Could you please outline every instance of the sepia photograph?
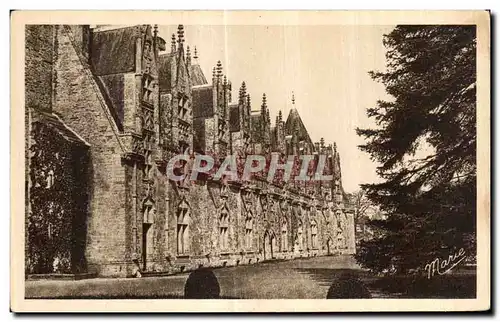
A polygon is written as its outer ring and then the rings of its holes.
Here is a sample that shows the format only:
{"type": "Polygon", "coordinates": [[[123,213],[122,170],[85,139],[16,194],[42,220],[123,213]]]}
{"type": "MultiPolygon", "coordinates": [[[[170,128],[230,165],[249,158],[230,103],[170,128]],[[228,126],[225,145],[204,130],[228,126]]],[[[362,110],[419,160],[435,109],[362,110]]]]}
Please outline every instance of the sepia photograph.
{"type": "Polygon", "coordinates": [[[409,12],[162,12],[111,16],[107,20],[88,11],[78,19],[75,12],[54,12],[49,24],[38,13],[18,11],[12,17],[13,48],[18,54],[12,63],[20,75],[12,78],[20,99],[11,106],[17,120],[11,136],[19,143],[11,156],[13,196],[12,221],[12,290],[20,311],[102,310],[112,300],[114,311],[127,300],[134,300],[128,311],[196,311],[183,303],[209,299],[221,311],[292,311],[295,303],[307,311],[420,310],[489,310],[490,300],[489,84],[490,20],[488,11],[435,12],[427,16],[409,12]],[[160,300],[156,310],[146,300],[160,300]],[[402,300],[387,305],[375,300],[402,300]],[[245,305],[233,300],[254,300],[245,305]]]}

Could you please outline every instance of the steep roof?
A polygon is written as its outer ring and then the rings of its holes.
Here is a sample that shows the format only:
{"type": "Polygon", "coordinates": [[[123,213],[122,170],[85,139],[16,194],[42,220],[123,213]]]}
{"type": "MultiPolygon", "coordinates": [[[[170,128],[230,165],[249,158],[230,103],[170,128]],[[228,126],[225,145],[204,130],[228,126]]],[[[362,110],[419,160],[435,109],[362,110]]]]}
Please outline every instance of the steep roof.
{"type": "Polygon", "coordinates": [[[240,130],[240,118],[239,107],[238,103],[233,103],[229,105],[229,115],[230,131],[232,132],[236,132],[240,130]]]}
{"type": "Polygon", "coordinates": [[[250,116],[251,130],[251,136],[253,141],[255,142],[259,142],[263,140],[262,124],[263,122],[262,118],[260,113],[258,114],[251,114],[250,116]]]}
{"type": "Polygon", "coordinates": [[[73,130],[62,121],[57,115],[37,110],[33,110],[32,114],[33,122],[36,123],[40,123],[49,128],[65,139],[67,141],[72,143],[76,145],[87,146],[91,146],[73,130]]]}
{"type": "Polygon", "coordinates": [[[196,86],[192,88],[192,94],[193,118],[205,117],[204,118],[213,116],[214,112],[213,103],[213,89],[211,84],[206,86],[196,86]]]}
{"type": "Polygon", "coordinates": [[[194,132],[193,139],[193,147],[195,152],[199,153],[204,154],[206,150],[206,134],[205,119],[199,118],[195,118],[193,121],[193,128],[194,132]]]}
{"type": "Polygon", "coordinates": [[[123,74],[114,74],[110,75],[97,76],[96,81],[107,103],[112,109],[111,113],[117,124],[120,129],[124,121],[124,108],[125,104],[124,93],[124,78],[123,74]]]}
{"type": "Polygon", "coordinates": [[[271,146],[274,149],[278,148],[277,147],[277,127],[275,126],[273,127],[271,127],[271,138],[270,136],[271,146]]]}
{"type": "Polygon", "coordinates": [[[193,81],[191,68],[188,69],[183,52],[183,48],[177,51],[168,53],[160,54],[158,60],[158,71],[160,92],[165,93],[170,93],[173,87],[176,87],[178,92],[187,93],[190,87],[194,86],[193,81]],[[174,71],[175,75],[172,75],[172,71],[174,71]]]}
{"type": "Polygon", "coordinates": [[[167,93],[171,91],[172,85],[172,79],[171,70],[173,59],[176,53],[169,53],[165,54],[160,54],[158,58],[158,72],[159,90],[163,93],[167,92],[167,93]]]}
{"type": "Polygon", "coordinates": [[[190,66],[190,72],[191,82],[192,86],[196,86],[208,84],[207,80],[199,64],[195,64],[190,66]]]}
{"type": "Polygon", "coordinates": [[[135,40],[143,35],[147,27],[143,25],[94,32],[92,36],[91,53],[91,59],[93,66],[96,75],[100,76],[105,75],[131,72],[135,70],[135,48],[136,44],[135,40]]]}
{"type": "Polygon", "coordinates": [[[298,139],[298,141],[304,141],[312,145],[312,141],[304,124],[296,108],[292,108],[289,114],[285,124],[285,135],[292,135],[298,139]]]}

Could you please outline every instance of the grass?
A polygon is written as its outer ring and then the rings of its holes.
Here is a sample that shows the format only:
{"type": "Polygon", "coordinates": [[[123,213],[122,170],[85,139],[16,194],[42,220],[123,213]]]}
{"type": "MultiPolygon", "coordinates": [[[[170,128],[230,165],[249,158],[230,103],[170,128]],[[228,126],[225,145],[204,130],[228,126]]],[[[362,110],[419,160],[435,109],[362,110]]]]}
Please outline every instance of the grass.
{"type": "MultiPolygon", "coordinates": [[[[219,268],[214,271],[220,286],[222,299],[324,299],[331,284],[344,272],[355,272],[371,292],[373,298],[474,298],[476,291],[476,280],[475,271],[437,276],[430,279],[424,278],[416,279],[410,276],[377,277],[369,272],[359,269],[350,256],[331,256],[287,261],[266,262],[253,265],[219,268]]],[[[75,281],[47,280],[26,281],[26,298],[38,299],[42,298],[47,299],[182,299],[184,295],[184,286],[189,274],[185,273],[173,276],[132,279],[116,278],[101,278],[75,281]]]]}

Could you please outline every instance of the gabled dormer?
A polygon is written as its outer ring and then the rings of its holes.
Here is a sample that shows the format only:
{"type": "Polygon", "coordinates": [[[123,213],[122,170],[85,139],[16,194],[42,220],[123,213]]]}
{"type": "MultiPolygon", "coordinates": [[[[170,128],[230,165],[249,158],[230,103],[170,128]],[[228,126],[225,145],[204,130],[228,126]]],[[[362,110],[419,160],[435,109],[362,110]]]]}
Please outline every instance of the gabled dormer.
{"type": "Polygon", "coordinates": [[[314,145],[302,120],[298,112],[297,108],[295,104],[295,97],[292,93],[292,106],[289,114],[285,124],[285,135],[287,143],[286,146],[288,155],[298,155],[311,154],[314,150],[314,145]]]}
{"type": "Polygon", "coordinates": [[[183,153],[192,150],[193,134],[192,86],[191,77],[191,52],[189,46],[185,46],[184,29],[183,25],[178,25],[177,37],[172,33],[170,52],[159,54],[159,61],[160,105],[161,105],[160,114],[162,117],[161,128],[162,128],[160,141],[161,141],[164,149],[174,152],[183,153]]]}
{"type": "Polygon", "coordinates": [[[245,154],[249,152],[248,149],[251,142],[250,121],[250,108],[249,101],[247,98],[247,91],[245,82],[242,82],[239,92],[238,101],[229,105],[230,113],[231,146],[233,153],[240,152],[245,154]]]}
{"type": "Polygon", "coordinates": [[[231,83],[227,81],[227,76],[223,74],[222,62],[218,61],[212,81],[215,101],[214,100],[215,113],[217,120],[217,129],[216,144],[219,148],[218,151],[222,154],[227,153],[230,132],[229,125],[229,107],[231,87],[231,83]]]}
{"type": "Polygon", "coordinates": [[[272,148],[273,152],[285,153],[286,151],[285,134],[285,123],[284,123],[281,110],[280,110],[277,117],[276,118],[276,122],[274,127],[271,132],[272,138],[272,148]]]}
{"type": "Polygon", "coordinates": [[[89,30],[89,62],[97,84],[100,89],[121,134],[121,138],[127,154],[148,158],[144,151],[152,151],[156,142],[157,129],[156,110],[158,106],[158,76],[157,63],[158,53],[164,45],[164,41],[157,34],[157,26],[145,25],[99,28],[89,30]],[[137,96],[138,99],[129,99],[137,96]]]}

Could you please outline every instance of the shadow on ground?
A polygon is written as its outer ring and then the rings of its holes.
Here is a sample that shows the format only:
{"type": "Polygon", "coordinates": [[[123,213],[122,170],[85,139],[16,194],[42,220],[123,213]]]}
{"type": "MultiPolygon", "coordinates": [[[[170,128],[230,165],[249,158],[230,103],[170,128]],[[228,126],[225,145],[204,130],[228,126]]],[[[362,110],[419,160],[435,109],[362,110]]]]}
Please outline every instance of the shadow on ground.
{"type": "Polygon", "coordinates": [[[451,298],[476,298],[476,272],[455,270],[443,276],[437,275],[430,279],[425,276],[418,278],[410,276],[378,276],[359,268],[351,256],[334,256],[309,259],[299,259],[291,261],[279,261],[216,269],[209,276],[204,273],[195,278],[192,287],[185,288],[191,272],[172,276],[131,279],[100,278],[76,281],[47,280],[25,281],[25,298],[34,299],[171,299],[196,298],[247,299],[325,299],[332,286],[334,291],[330,296],[355,296],[344,293],[343,289],[359,289],[353,284],[362,284],[369,292],[371,298],[451,298]],[[360,282],[343,284],[337,280],[346,273],[353,273],[360,282]],[[205,292],[198,288],[204,284],[205,292]]]}
{"type": "Polygon", "coordinates": [[[370,292],[373,298],[411,298],[430,299],[439,298],[441,299],[476,298],[476,271],[471,271],[467,273],[457,272],[455,274],[437,275],[429,279],[426,275],[417,277],[408,275],[396,276],[387,276],[379,277],[367,271],[356,269],[305,268],[298,268],[297,271],[303,274],[306,274],[321,285],[325,286],[329,286],[336,282],[343,274],[353,274],[358,277],[370,292]]]}

